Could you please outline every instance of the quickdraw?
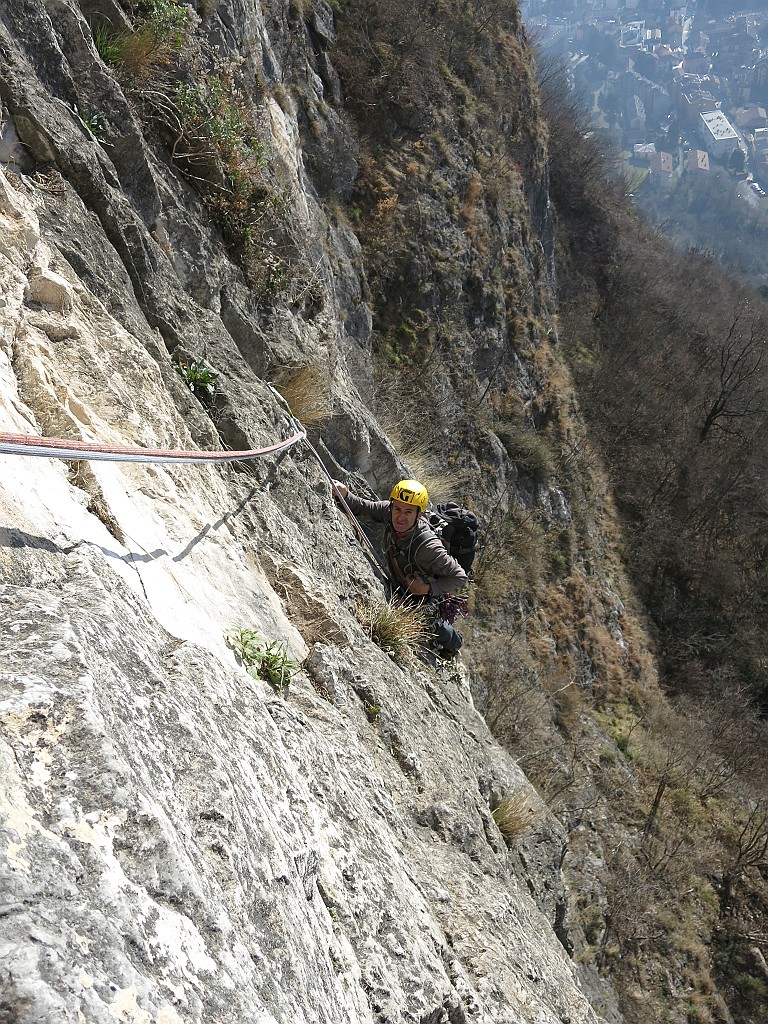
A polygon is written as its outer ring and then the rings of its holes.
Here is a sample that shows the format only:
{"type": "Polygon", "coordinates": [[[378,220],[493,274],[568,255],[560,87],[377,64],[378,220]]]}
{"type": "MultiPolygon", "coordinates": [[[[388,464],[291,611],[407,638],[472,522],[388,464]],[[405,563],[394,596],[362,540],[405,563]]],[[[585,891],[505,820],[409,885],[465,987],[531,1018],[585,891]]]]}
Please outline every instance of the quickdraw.
{"type": "Polygon", "coordinates": [[[467,617],[468,613],[468,600],[466,596],[449,594],[444,594],[440,599],[438,605],[438,617],[451,625],[457,617],[467,617]]]}

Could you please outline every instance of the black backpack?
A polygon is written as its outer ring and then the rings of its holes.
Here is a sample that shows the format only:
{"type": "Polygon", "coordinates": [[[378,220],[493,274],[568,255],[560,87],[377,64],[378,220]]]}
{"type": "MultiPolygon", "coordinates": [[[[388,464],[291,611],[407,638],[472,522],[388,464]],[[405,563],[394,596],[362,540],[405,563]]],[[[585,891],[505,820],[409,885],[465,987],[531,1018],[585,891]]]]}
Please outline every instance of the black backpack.
{"type": "Polygon", "coordinates": [[[433,531],[439,536],[449,554],[456,559],[466,572],[470,572],[478,546],[478,521],[474,513],[452,502],[438,503],[434,509],[428,512],[426,518],[433,531]]]}

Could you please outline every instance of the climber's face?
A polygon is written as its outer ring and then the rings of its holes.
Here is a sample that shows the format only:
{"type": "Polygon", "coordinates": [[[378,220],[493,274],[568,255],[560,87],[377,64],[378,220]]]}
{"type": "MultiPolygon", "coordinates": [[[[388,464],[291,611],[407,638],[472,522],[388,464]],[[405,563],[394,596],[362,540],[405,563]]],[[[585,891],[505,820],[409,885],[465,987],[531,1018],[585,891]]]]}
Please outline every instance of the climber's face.
{"type": "Polygon", "coordinates": [[[416,506],[395,499],[391,503],[391,511],[392,523],[397,533],[403,533],[407,532],[415,526],[419,514],[419,510],[416,506]]]}

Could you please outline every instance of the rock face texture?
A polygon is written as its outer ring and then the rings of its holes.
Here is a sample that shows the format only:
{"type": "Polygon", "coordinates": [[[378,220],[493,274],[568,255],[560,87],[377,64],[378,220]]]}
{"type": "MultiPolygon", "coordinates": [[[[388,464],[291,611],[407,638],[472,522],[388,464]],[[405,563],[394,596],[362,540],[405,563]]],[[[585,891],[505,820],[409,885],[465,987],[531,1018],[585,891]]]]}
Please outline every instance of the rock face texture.
{"type": "MultiPolygon", "coordinates": [[[[239,466],[137,465],[0,456],[0,1020],[22,1024],[228,1022],[585,1024],[600,1020],[577,983],[564,930],[563,832],[475,711],[464,667],[398,664],[373,644],[355,615],[356,602],[380,595],[380,584],[330,498],[326,473],[345,465],[381,491],[403,466],[357,390],[367,359],[371,320],[359,247],[352,231],[323,205],[308,178],[292,101],[262,94],[258,111],[272,169],[290,203],[292,242],[304,261],[291,287],[269,302],[232,258],[201,197],[138,120],[151,88],[129,90],[106,66],[94,47],[94,22],[125,27],[137,12],[103,2],[20,0],[0,13],[2,136],[0,179],[0,431],[172,449],[257,448],[290,435],[294,424],[266,382],[281,366],[322,365],[331,383],[336,415],[319,444],[325,468],[304,448],[239,466]],[[299,667],[285,697],[239,665],[226,636],[241,628],[280,644],[299,667]],[[535,823],[511,851],[490,812],[509,794],[526,795],[535,823]],[[214,406],[203,406],[173,366],[194,359],[216,368],[220,383],[214,406]]],[[[207,41],[222,62],[238,56],[244,78],[275,83],[297,66],[317,102],[340,88],[326,51],[334,20],[324,3],[307,13],[295,47],[294,6],[220,3],[200,8],[207,41]]],[[[321,188],[343,190],[355,174],[355,147],[327,108],[321,144],[337,156],[321,188]]]]}

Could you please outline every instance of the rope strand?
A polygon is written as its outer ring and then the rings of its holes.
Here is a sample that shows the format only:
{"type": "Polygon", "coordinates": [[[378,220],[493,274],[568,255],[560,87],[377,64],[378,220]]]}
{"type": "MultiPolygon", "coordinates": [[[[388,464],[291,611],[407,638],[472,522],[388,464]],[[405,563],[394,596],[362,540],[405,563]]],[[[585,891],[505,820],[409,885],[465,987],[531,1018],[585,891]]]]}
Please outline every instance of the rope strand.
{"type": "MultiPolygon", "coordinates": [[[[72,460],[126,462],[150,464],[198,464],[247,461],[282,451],[302,441],[314,457],[333,488],[333,480],[317,451],[308,439],[306,431],[290,409],[285,399],[269,382],[268,387],[287,413],[296,431],[291,437],[263,448],[240,451],[214,451],[154,449],[123,445],[107,445],[91,442],[6,432],[0,432],[0,454],[21,455],[72,460]]],[[[362,527],[342,496],[336,495],[338,501],[385,582],[389,582],[389,576],[362,527]]]]}
{"type": "MultiPolygon", "coordinates": [[[[341,495],[334,495],[374,564],[374,568],[381,574],[385,583],[390,583],[390,576],[377,554],[361,525],[345,500],[341,495]]],[[[285,397],[269,382],[267,385],[293,422],[295,428],[299,428],[304,434],[303,440],[306,447],[314,457],[331,486],[332,494],[334,490],[334,483],[333,479],[315,448],[306,436],[306,432],[301,423],[291,410],[285,397]]]]}
{"type": "Polygon", "coordinates": [[[98,443],[11,433],[0,432],[0,454],[24,455],[72,460],[183,464],[247,461],[278,452],[306,439],[306,434],[303,429],[285,440],[263,448],[241,451],[219,451],[173,450],[142,448],[122,445],[103,445],[98,443]]]}

